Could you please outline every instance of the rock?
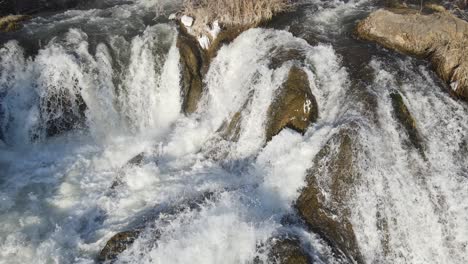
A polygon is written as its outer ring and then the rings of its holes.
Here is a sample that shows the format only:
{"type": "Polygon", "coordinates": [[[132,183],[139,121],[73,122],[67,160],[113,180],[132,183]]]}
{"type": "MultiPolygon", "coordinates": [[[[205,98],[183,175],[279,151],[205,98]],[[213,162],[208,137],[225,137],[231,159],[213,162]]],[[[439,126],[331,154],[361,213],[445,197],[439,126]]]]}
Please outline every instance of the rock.
{"type": "Polygon", "coordinates": [[[422,14],[415,10],[409,9],[390,9],[392,10],[379,9],[371,14],[357,25],[356,32],[359,37],[363,39],[376,42],[387,48],[411,55],[430,59],[438,75],[451,86],[456,95],[468,100],[468,22],[458,18],[448,12],[437,12],[430,14],[422,14]]]}
{"type": "Polygon", "coordinates": [[[186,15],[183,15],[181,18],[181,22],[184,26],[188,28],[192,26],[194,21],[194,19],[193,18],[186,15]]]}
{"type": "Polygon", "coordinates": [[[183,103],[182,108],[184,113],[187,115],[194,113],[197,109],[198,104],[203,92],[203,79],[209,68],[210,62],[216,55],[221,46],[232,41],[246,29],[234,26],[219,33],[217,38],[208,45],[203,48],[198,40],[188,32],[186,28],[181,25],[178,27],[179,33],[177,43],[180,55],[180,59],[182,82],[182,91],[183,103]]]}
{"type": "Polygon", "coordinates": [[[181,29],[177,40],[177,46],[179,50],[180,56],[181,73],[182,79],[181,81],[183,102],[182,107],[184,113],[188,115],[196,111],[197,109],[198,103],[202,95],[203,87],[202,81],[203,77],[202,74],[203,56],[202,52],[199,48],[198,42],[183,29],[181,29]]]}
{"type": "Polygon", "coordinates": [[[296,202],[295,206],[300,216],[313,231],[321,236],[324,240],[328,242],[337,256],[345,254],[348,259],[364,264],[351,222],[349,220],[351,213],[347,203],[352,196],[353,186],[358,179],[359,175],[354,164],[358,151],[355,150],[355,144],[352,138],[353,133],[347,130],[343,130],[331,138],[317,155],[314,161],[314,167],[307,174],[307,185],[301,192],[300,196],[296,202]]]}
{"type": "Polygon", "coordinates": [[[299,239],[295,238],[277,238],[272,240],[272,247],[268,255],[269,263],[286,264],[304,264],[313,263],[309,256],[302,248],[299,239]]]}
{"type": "Polygon", "coordinates": [[[286,81],[271,105],[268,110],[268,115],[269,119],[266,128],[266,137],[268,142],[284,128],[288,127],[300,133],[305,133],[306,130],[311,123],[317,120],[318,116],[318,108],[316,100],[312,94],[310,88],[307,74],[301,69],[295,66],[293,66],[290,71],[286,81]]]}
{"type": "Polygon", "coordinates": [[[0,20],[0,32],[10,32],[15,31],[21,29],[22,25],[22,21],[23,22],[30,19],[31,18],[30,16],[20,15],[9,15],[11,16],[1,17],[0,20]]]}
{"type": "Polygon", "coordinates": [[[68,94],[55,95],[55,94],[46,98],[42,98],[41,107],[41,112],[46,114],[45,119],[46,137],[52,137],[85,125],[86,119],[86,112],[87,106],[80,94],[72,95],[68,94]]]}
{"type": "Polygon", "coordinates": [[[403,127],[408,135],[410,145],[414,146],[415,148],[419,150],[422,155],[424,155],[424,147],[422,138],[419,132],[414,119],[403,100],[401,94],[397,92],[390,93],[391,100],[394,114],[397,120],[403,127]]]}
{"type": "Polygon", "coordinates": [[[103,262],[112,262],[116,260],[119,254],[125,251],[138,237],[141,231],[137,230],[127,231],[118,233],[111,238],[106,244],[104,248],[103,248],[98,256],[98,262],[102,263],[103,262]]]}

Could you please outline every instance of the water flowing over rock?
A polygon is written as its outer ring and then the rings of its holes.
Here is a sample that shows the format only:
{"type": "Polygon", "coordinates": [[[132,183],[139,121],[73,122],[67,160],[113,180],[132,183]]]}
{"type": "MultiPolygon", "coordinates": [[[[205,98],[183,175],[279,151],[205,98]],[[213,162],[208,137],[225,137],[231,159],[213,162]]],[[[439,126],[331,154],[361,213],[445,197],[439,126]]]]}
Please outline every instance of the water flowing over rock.
{"type": "Polygon", "coordinates": [[[181,24],[178,25],[179,35],[177,41],[177,46],[181,56],[180,60],[181,68],[183,106],[182,107],[185,114],[193,114],[197,109],[198,104],[203,92],[203,79],[209,68],[211,60],[215,57],[217,52],[223,45],[231,42],[247,28],[235,27],[230,27],[220,32],[208,48],[201,47],[199,41],[186,30],[188,29],[181,24]]]}
{"type": "Polygon", "coordinates": [[[456,94],[468,101],[468,22],[458,18],[446,11],[429,14],[422,14],[415,10],[409,9],[393,9],[389,10],[381,9],[372,14],[357,25],[356,31],[359,37],[366,40],[374,41],[388,48],[409,54],[421,57],[427,57],[431,60],[434,67],[439,76],[448,83],[456,94]]]}

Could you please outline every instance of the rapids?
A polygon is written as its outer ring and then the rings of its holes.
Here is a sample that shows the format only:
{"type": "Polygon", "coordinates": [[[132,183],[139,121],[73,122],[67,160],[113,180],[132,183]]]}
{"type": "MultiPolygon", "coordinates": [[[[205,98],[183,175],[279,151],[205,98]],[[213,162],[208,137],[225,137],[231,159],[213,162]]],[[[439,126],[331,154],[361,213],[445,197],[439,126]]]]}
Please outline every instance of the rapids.
{"type": "MultiPolygon", "coordinates": [[[[205,89],[197,111],[188,117],[183,114],[176,25],[164,18],[177,8],[177,1],[127,1],[113,0],[97,6],[85,5],[80,8],[39,15],[26,24],[21,31],[0,36],[0,263],[94,263],[99,252],[114,234],[145,224],[141,236],[118,258],[117,263],[253,263],[254,259],[266,261],[268,250],[260,250],[270,238],[279,234],[294,234],[315,263],[345,263],[320,236],[310,231],[297,217],[293,204],[298,198],[314,159],[329,140],[345,128],[354,132],[358,145],[358,182],[352,187],[355,194],[349,202],[352,223],[365,263],[468,263],[468,104],[449,95],[447,88],[424,61],[397,54],[353,38],[352,31],[356,21],[381,5],[380,1],[362,0],[305,1],[299,11],[277,17],[269,27],[248,30],[220,50],[212,62],[204,80],[205,89]],[[265,127],[268,109],[294,62],[287,62],[273,69],[270,60],[280,50],[297,50],[304,58],[301,68],[306,72],[319,109],[319,119],[302,135],[287,128],[266,144],[265,127]],[[393,116],[390,93],[399,92],[415,120],[424,142],[424,153],[410,146],[408,136],[393,116]],[[224,140],[218,129],[244,107],[239,137],[236,142],[224,140]],[[165,208],[196,199],[198,205],[185,208],[174,214],[165,214],[165,208]],[[141,163],[134,164],[127,161],[144,152],[141,163]],[[383,218],[385,222],[386,234],[379,227],[383,218]]],[[[327,182],[325,170],[319,177],[327,182]]]]}

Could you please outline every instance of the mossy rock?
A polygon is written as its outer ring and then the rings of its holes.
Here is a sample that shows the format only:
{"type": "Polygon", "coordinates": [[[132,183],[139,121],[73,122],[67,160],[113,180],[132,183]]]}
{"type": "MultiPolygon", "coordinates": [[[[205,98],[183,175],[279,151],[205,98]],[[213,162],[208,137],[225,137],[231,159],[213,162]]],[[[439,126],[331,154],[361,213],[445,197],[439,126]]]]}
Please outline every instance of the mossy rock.
{"type": "Polygon", "coordinates": [[[353,187],[359,176],[354,164],[356,157],[355,142],[352,138],[353,133],[349,131],[345,130],[332,137],[317,155],[314,161],[314,168],[308,171],[307,178],[307,185],[302,191],[300,196],[296,202],[296,209],[301,217],[311,229],[329,243],[336,255],[342,255],[342,251],[346,257],[360,263],[364,263],[360,252],[352,224],[349,219],[351,213],[347,203],[352,196],[353,187]]]}
{"type": "Polygon", "coordinates": [[[318,117],[318,108],[316,100],[311,91],[307,74],[300,68],[293,66],[290,71],[286,81],[280,89],[280,91],[269,108],[268,113],[268,121],[266,131],[266,137],[268,142],[283,129],[287,127],[292,129],[300,133],[305,133],[306,130],[311,123],[316,121],[318,117]]]}
{"type": "Polygon", "coordinates": [[[422,138],[419,132],[415,121],[409,110],[403,100],[403,98],[399,92],[392,92],[390,96],[395,117],[399,124],[403,127],[406,132],[408,136],[409,141],[409,145],[411,145],[417,149],[424,156],[424,146],[422,138]]]}
{"type": "Polygon", "coordinates": [[[108,263],[111,262],[111,263],[117,259],[118,255],[125,251],[138,237],[141,231],[137,230],[131,231],[126,231],[118,233],[115,235],[107,242],[105,246],[101,251],[98,257],[98,262],[102,263],[104,262],[108,263]]]}

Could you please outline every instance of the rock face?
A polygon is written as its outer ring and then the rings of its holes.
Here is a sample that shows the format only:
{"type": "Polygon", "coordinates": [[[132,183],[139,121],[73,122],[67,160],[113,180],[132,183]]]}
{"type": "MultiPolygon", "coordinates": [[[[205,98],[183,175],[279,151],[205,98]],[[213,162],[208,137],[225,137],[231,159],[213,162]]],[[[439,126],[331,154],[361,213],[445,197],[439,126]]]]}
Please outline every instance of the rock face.
{"type": "Polygon", "coordinates": [[[311,92],[307,75],[303,70],[297,67],[292,67],[286,81],[268,111],[269,120],[267,124],[266,138],[268,142],[284,128],[287,127],[295,130],[304,134],[308,126],[318,118],[318,108],[316,100],[311,92]]]}
{"type": "Polygon", "coordinates": [[[445,11],[428,14],[421,14],[417,11],[409,9],[394,9],[388,10],[380,9],[359,23],[356,30],[358,36],[363,39],[377,42],[387,48],[396,50],[404,53],[421,57],[428,57],[431,61],[438,75],[450,85],[455,93],[466,100],[468,100],[468,22],[460,19],[445,11]]]}
{"type": "Polygon", "coordinates": [[[350,214],[351,213],[347,203],[352,196],[352,189],[359,176],[354,164],[357,155],[352,137],[353,133],[348,131],[341,131],[329,140],[325,146],[317,155],[314,161],[314,167],[308,172],[307,181],[307,186],[302,190],[301,194],[296,203],[296,207],[299,214],[313,231],[321,236],[335,250],[337,255],[342,255],[342,251],[348,258],[360,263],[364,263],[357,243],[353,227],[349,220],[350,214]]]}

